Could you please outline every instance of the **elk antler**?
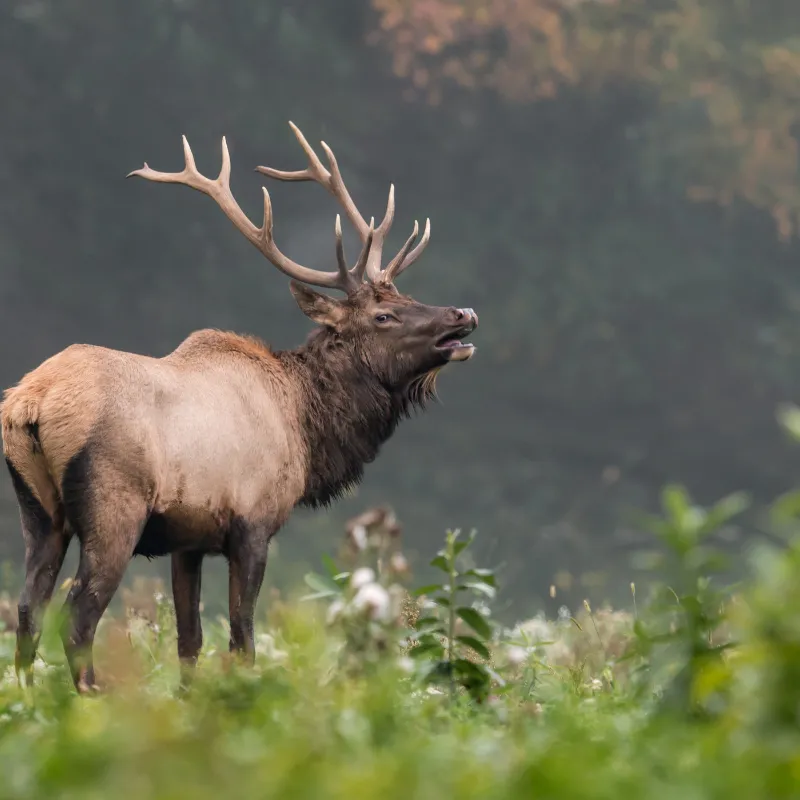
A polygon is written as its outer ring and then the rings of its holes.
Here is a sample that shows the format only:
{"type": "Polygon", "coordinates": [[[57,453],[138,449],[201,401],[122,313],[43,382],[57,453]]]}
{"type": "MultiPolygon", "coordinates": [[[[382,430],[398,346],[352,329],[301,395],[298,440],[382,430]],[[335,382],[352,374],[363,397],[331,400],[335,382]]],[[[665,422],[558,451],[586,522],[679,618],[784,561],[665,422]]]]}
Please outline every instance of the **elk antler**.
{"type": "MultiPolygon", "coordinates": [[[[357,231],[365,248],[371,228],[359,212],[344,183],[334,154],[325,142],[320,142],[330,165],[330,172],[323,164],[298,127],[290,121],[290,126],[309,160],[306,169],[295,171],[285,171],[263,166],[255,167],[258,172],[283,181],[314,181],[326,188],[343,207],[346,215],[357,231]]],[[[367,255],[364,265],[356,275],[360,281],[366,273],[367,279],[374,283],[390,283],[419,257],[430,239],[430,219],[426,220],[425,229],[421,240],[413,250],[411,248],[418,234],[419,227],[415,221],[414,232],[401,250],[385,269],[381,271],[382,246],[394,220],[394,184],[390,188],[384,219],[372,235],[372,245],[366,251],[367,255]]]]}
{"type": "Polygon", "coordinates": [[[153,170],[145,163],[143,167],[130,173],[125,177],[137,176],[156,182],[183,184],[210,196],[219,206],[239,231],[273,264],[288,276],[309,284],[323,287],[340,289],[348,293],[355,291],[360,285],[375,237],[372,221],[359,230],[363,244],[361,255],[352,270],[348,270],[345,260],[342,239],[341,225],[338,215],[335,229],[338,272],[328,272],[307,268],[291,260],[280,251],[274,241],[272,209],[268,191],[263,186],[264,208],[263,224],[260,228],[254,225],[240,207],[232,194],[230,187],[231,162],[226,140],[222,137],[222,165],[218,177],[214,180],[204,176],[198,171],[187,138],[182,136],[186,167],[180,173],[166,173],[153,170]]]}

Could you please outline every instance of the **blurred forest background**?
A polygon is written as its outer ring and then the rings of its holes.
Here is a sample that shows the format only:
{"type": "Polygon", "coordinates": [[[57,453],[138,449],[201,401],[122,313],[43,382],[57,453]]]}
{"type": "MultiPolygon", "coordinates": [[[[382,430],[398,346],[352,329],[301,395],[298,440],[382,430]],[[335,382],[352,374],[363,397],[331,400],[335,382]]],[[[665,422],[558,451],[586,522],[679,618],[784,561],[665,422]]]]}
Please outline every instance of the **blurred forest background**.
{"type": "MultiPolygon", "coordinates": [[[[310,328],[289,295],[286,278],[259,256],[208,199],[184,189],[123,180],[144,161],[162,171],[182,168],[181,133],[189,137],[201,171],[216,175],[223,133],[232,151],[234,193],[255,219],[261,210],[259,163],[291,170],[305,163],[286,121],[295,121],[315,146],[323,138],[335,150],[350,189],[365,213],[381,217],[389,182],[396,182],[398,212],[389,251],[399,247],[415,219],[432,219],[432,241],[423,260],[401,278],[400,288],[426,302],[473,306],[480,315],[476,359],[443,372],[439,385],[442,404],[402,426],[373,466],[357,494],[324,513],[298,512],[277,540],[281,569],[268,569],[268,583],[291,579],[337,545],[343,521],[370,504],[390,504],[403,522],[408,549],[430,558],[446,527],[479,528],[484,561],[501,564],[507,602],[542,601],[559,569],[572,573],[556,603],[592,594],[624,599],[628,586],[626,554],[639,536],[630,511],[652,507],[664,481],[683,481],[702,502],[742,488],[764,503],[798,480],[798,456],[774,420],[777,406],[800,396],[800,283],[798,137],[800,118],[800,19],[796,0],[384,0],[5,0],[0,5],[0,385],[9,386],[47,357],[76,340],[162,356],[195,328],[213,326],[253,333],[282,348],[300,343],[310,328]]],[[[332,268],[335,204],[318,186],[270,183],[281,249],[308,266],[332,268]]],[[[0,481],[0,557],[19,563],[23,548],[9,479],[0,481]]],[[[135,568],[168,572],[167,562],[135,568]]]]}

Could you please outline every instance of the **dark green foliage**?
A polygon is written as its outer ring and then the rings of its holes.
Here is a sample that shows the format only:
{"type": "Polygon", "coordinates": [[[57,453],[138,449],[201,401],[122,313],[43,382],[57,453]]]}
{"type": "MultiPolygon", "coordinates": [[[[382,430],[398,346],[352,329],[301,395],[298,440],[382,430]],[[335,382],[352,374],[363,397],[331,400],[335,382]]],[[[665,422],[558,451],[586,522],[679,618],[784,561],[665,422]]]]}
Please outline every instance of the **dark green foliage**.
{"type": "Polygon", "coordinates": [[[428,662],[422,672],[423,681],[446,686],[453,697],[457,687],[465,689],[474,700],[483,701],[487,698],[493,680],[499,677],[487,664],[468,656],[470,652],[487,662],[491,660],[490,648],[493,637],[493,623],[474,606],[463,605],[465,592],[480,597],[493,597],[496,584],[494,575],[489,569],[458,569],[459,556],[474,542],[474,531],[465,539],[460,538],[460,530],[447,532],[445,545],[431,562],[431,566],[446,574],[446,583],[426,585],[414,593],[423,598],[422,612],[414,624],[416,632],[412,639],[409,656],[428,662]],[[467,632],[458,634],[458,620],[466,624],[467,632]]]}
{"type": "Polygon", "coordinates": [[[719,501],[708,511],[695,505],[682,487],[668,485],[662,493],[663,518],[652,518],[647,521],[648,526],[663,547],[662,551],[639,554],[639,564],[656,573],[657,579],[651,586],[652,597],[646,607],[646,621],[636,618],[633,628],[635,638],[628,656],[642,659],[639,669],[649,673],[648,687],[652,688],[654,681],[663,683],[660,688],[662,708],[690,714],[709,713],[721,698],[713,696],[697,701],[696,690],[702,674],[712,669],[732,643],[724,634],[719,641],[720,631],[727,619],[726,607],[730,600],[731,587],[724,589],[714,586],[714,580],[725,564],[724,558],[707,540],[747,507],[748,501],[744,494],[732,495],[719,501]]]}
{"type": "Polygon", "coordinates": [[[664,490],[664,515],[650,521],[666,558],[657,566],[653,603],[642,603],[636,618],[621,614],[609,628],[606,610],[585,606],[588,618],[538,623],[554,635],[530,646],[525,668],[496,626],[463,602],[479,584],[478,596],[490,600],[496,585],[491,571],[458,566],[470,541],[450,532],[434,561],[448,582],[415,590],[433,601],[433,614],[417,617],[412,637],[439,629],[439,649],[417,645],[416,671],[396,658],[406,645],[400,627],[387,618],[378,633],[387,645],[377,660],[327,610],[346,595],[363,563],[383,551],[377,534],[346,576],[327,558],[330,577],[308,577],[318,603],[280,604],[258,625],[256,669],[243,669],[226,660],[227,630],[210,619],[196,684],[181,700],[174,696],[178,667],[171,643],[175,629],[168,601],[158,595],[150,614],[110,622],[99,643],[113,688],[105,698],[78,698],[63,663],[37,664],[35,686],[20,690],[13,679],[13,637],[0,633],[0,760],[6,795],[17,798],[60,797],[213,798],[231,790],[258,797],[469,798],[586,797],[790,798],[797,795],[800,736],[797,689],[800,670],[800,559],[796,526],[799,520],[778,503],[789,545],[760,547],[754,554],[752,573],[732,592],[710,593],[708,579],[716,565],[706,548],[728,518],[744,506],[740,498],[728,498],[707,510],[694,505],[680,488],[664,490]],[[632,659],[614,656],[614,637],[620,634],[631,647],[632,659]],[[672,608],[665,610],[659,586],[676,586],[672,608]],[[450,635],[459,615],[469,623],[473,633],[450,635]],[[432,680],[431,667],[444,691],[419,691],[432,680]],[[723,595],[728,601],[721,612],[715,601],[723,595]],[[341,652],[351,655],[342,670],[341,652]],[[721,650],[710,638],[731,645],[721,650]],[[631,661],[645,668],[632,673],[631,661]]]}

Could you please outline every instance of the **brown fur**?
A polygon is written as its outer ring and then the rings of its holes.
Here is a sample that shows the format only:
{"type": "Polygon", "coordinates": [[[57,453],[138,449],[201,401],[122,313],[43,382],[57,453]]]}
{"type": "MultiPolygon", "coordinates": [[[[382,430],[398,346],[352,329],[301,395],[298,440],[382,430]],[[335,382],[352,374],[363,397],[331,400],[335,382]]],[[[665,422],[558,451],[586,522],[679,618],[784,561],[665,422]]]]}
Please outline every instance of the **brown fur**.
{"type": "Polygon", "coordinates": [[[231,648],[253,658],[253,611],[263,577],[269,541],[298,504],[315,506],[328,503],[357,482],[401,419],[432,396],[436,373],[451,356],[436,346],[444,337],[461,338],[478,324],[474,312],[421,305],[390,286],[366,285],[339,301],[293,282],[292,290],[302,310],[321,326],[296,350],[274,352],[257,338],[213,330],[195,331],[168,356],[155,358],[86,345],[74,345],[45,361],[6,393],[0,412],[4,452],[18,497],[26,548],[26,584],[20,599],[17,668],[29,675],[36,649],[41,612],[50,597],[71,536],[77,536],[81,549],[80,567],[67,600],[71,621],[63,639],[77,689],[88,692],[95,684],[90,650],[95,630],[133,555],[157,556],[171,554],[180,657],[190,670],[203,643],[199,615],[200,573],[204,554],[223,554],[230,563],[231,648]]]}

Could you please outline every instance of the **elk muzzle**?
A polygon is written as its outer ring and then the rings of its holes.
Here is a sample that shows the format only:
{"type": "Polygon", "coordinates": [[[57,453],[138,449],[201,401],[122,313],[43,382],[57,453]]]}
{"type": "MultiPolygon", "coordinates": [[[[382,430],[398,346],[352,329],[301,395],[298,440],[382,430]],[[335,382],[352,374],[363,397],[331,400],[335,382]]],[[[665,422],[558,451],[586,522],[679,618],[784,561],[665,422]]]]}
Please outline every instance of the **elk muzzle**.
{"type": "Polygon", "coordinates": [[[450,308],[447,312],[447,321],[452,325],[452,329],[448,331],[437,340],[435,347],[448,361],[465,361],[472,357],[475,351],[475,345],[462,340],[478,327],[478,317],[472,308],[450,308]]]}

